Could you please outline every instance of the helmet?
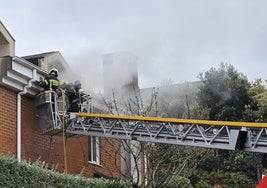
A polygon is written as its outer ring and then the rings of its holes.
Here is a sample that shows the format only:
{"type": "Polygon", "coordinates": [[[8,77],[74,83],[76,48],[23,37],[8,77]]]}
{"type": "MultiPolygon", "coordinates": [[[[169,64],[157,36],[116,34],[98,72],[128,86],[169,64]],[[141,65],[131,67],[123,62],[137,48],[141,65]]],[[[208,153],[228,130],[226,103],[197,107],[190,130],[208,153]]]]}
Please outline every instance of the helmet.
{"type": "Polygon", "coordinates": [[[54,68],[53,68],[49,71],[49,75],[53,73],[54,72],[57,78],[58,74],[58,70],[54,68]]]}
{"type": "Polygon", "coordinates": [[[78,80],[77,80],[74,82],[74,86],[76,90],[79,90],[81,87],[81,82],[78,80]]]}
{"type": "Polygon", "coordinates": [[[74,85],[81,85],[80,81],[78,80],[77,79],[74,83],[74,85]]]}

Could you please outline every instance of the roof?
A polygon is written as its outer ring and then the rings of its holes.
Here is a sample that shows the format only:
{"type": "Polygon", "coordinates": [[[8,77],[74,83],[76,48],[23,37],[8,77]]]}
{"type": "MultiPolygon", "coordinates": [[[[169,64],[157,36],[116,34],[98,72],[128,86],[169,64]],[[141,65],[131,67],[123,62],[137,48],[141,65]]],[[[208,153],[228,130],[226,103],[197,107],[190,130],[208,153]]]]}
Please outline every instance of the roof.
{"type": "Polygon", "coordinates": [[[38,58],[42,58],[42,57],[56,53],[60,54],[60,52],[58,51],[50,51],[52,52],[48,52],[37,54],[31,55],[20,57],[24,59],[38,58]]]}
{"type": "Polygon", "coordinates": [[[1,25],[12,39],[13,40],[15,41],[14,37],[13,37],[4,25],[1,21],[0,19],[0,27],[1,25]]]}

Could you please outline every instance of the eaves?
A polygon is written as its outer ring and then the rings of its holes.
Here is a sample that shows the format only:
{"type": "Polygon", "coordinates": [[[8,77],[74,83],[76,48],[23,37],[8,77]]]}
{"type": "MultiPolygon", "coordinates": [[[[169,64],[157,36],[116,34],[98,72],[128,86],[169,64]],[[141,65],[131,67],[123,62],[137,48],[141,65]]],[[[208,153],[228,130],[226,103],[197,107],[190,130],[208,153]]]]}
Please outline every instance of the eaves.
{"type": "Polygon", "coordinates": [[[46,77],[44,76],[48,74],[47,73],[39,67],[19,57],[13,56],[14,57],[8,56],[3,56],[5,57],[0,57],[0,85],[1,85],[10,89],[13,91],[18,92],[22,91],[26,89],[26,95],[30,96],[34,96],[43,89],[37,84],[41,76],[42,77],[46,77]]]}

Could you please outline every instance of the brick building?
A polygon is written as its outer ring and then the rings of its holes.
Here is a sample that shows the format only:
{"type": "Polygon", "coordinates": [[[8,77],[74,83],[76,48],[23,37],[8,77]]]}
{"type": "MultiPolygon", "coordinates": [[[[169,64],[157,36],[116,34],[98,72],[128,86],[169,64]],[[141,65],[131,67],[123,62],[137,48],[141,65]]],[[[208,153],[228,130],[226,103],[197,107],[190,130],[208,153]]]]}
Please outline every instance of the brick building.
{"type": "MultiPolygon", "coordinates": [[[[40,129],[35,106],[36,94],[42,90],[36,82],[40,77],[44,77],[51,67],[56,67],[60,70],[67,71],[69,68],[62,57],[59,52],[51,52],[31,56],[21,57],[15,56],[15,41],[1,21],[0,24],[0,116],[0,152],[5,155],[12,155],[17,157],[18,161],[23,160],[27,160],[33,162],[37,160],[48,162],[49,152],[60,154],[58,158],[51,158],[49,161],[55,164],[63,161],[63,157],[62,136],[58,136],[42,135],[40,129]],[[59,145],[54,144],[50,148],[51,138],[59,145]]],[[[84,136],[66,138],[66,150],[68,173],[73,174],[78,174],[82,173],[85,177],[102,177],[120,178],[121,159],[120,152],[120,142],[116,140],[103,138],[84,136]]],[[[58,171],[63,171],[63,167],[59,166],[57,168],[58,171]]]]}

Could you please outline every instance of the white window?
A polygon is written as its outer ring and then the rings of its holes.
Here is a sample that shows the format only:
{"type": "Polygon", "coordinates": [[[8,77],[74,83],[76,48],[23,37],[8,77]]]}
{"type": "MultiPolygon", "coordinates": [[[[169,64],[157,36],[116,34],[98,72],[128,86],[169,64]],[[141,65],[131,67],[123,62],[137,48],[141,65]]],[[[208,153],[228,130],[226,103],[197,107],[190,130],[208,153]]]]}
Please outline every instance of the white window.
{"type": "Polygon", "coordinates": [[[94,136],[89,136],[88,139],[88,158],[90,163],[98,164],[99,166],[100,162],[100,158],[99,151],[100,153],[99,144],[99,138],[94,136]]]}

